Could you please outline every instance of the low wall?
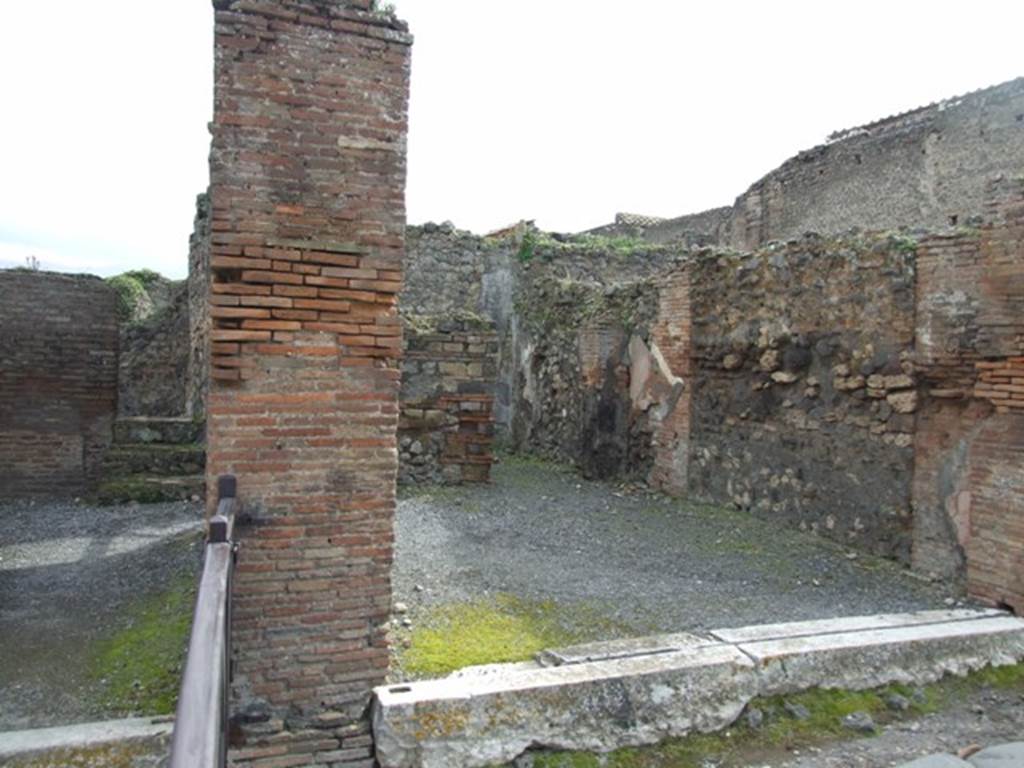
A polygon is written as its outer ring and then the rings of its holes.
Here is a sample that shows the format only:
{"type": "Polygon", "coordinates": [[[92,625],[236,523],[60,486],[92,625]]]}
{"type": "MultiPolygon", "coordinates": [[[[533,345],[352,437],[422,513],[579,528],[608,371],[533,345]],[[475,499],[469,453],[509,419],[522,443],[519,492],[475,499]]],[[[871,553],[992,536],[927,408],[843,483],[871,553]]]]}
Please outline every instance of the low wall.
{"type": "Polygon", "coordinates": [[[488,321],[463,315],[444,318],[408,314],[404,319],[404,348],[398,434],[400,455],[398,480],[400,484],[486,482],[489,478],[493,455],[494,428],[493,405],[498,346],[493,324],[488,321]]]}
{"type": "Polygon", "coordinates": [[[97,479],[100,463],[110,441],[117,404],[118,329],[116,293],[98,277],[9,270],[0,272],[0,359],[0,467],[0,497],[31,495],[76,495],[89,491],[97,479]]]}

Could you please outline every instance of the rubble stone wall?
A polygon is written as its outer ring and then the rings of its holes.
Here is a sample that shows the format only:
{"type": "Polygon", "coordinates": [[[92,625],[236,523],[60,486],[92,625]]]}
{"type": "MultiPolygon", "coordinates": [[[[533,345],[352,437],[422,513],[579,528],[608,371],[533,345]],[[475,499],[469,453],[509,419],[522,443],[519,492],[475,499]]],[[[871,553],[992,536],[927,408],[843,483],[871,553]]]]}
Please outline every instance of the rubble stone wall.
{"type": "Polygon", "coordinates": [[[0,468],[0,497],[47,495],[78,495],[90,491],[97,480],[102,459],[111,441],[113,423],[117,409],[119,333],[117,295],[104,281],[96,277],[15,270],[0,271],[0,468]]]}
{"type": "Polygon", "coordinates": [[[649,336],[657,299],[652,284],[641,281],[610,286],[561,278],[558,271],[538,271],[522,284],[517,297],[518,323],[510,387],[515,399],[509,438],[514,449],[573,463],[589,477],[646,477],[652,460],[650,433],[645,414],[636,409],[631,396],[629,351],[632,338],[645,339],[649,336]]]}
{"type": "Polygon", "coordinates": [[[909,504],[917,389],[911,360],[914,338],[914,254],[912,242],[883,236],[875,238],[836,240],[809,238],[746,255],[698,253],[689,264],[693,371],[686,385],[692,388],[688,482],[690,493],[700,498],[725,503],[883,555],[909,561],[911,520],[909,504]]]}
{"type": "Polygon", "coordinates": [[[169,301],[145,320],[122,324],[119,365],[119,394],[118,415],[124,417],[179,417],[187,415],[190,362],[190,309],[187,283],[175,283],[169,301]]]}
{"type": "Polygon", "coordinates": [[[197,420],[205,419],[205,401],[209,390],[210,318],[207,308],[209,301],[211,276],[210,265],[211,234],[210,229],[210,203],[209,194],[205,192],[197,196],[193,233],[190,238],[189,247],[188,303],[189,311],[189,351],[188,372],[185,397],[188,415],[197,420]]]}
{"type": "Polygon", "coordinates": [[[956,97],[834,134],[827,143],[802,151],[753,184],[730,206],[637,226],[633,221],[644,217],[619,217],[616,223],[595,229],[594,233],[640,237],[656,243],[676,241],[691,245],[717,245],[752,251],[774,240],[800,239],[805,233],[840,234],[853,229],[938,231],[949,226],[964,226],[985,215],[987,184],[995,175],[1018,176],[1024,173],[1024,77],[1009,82],[956,97]]]}

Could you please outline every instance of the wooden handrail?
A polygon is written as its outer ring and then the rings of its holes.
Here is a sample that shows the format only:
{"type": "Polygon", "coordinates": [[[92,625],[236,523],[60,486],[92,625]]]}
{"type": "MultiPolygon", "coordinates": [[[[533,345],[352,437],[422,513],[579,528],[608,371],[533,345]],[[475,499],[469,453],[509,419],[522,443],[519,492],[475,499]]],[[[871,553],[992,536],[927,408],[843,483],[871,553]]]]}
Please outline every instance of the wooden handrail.
{"type": "Polygon", "coordinates": [[[216,514],[209,519],[203,569],[198,591],[188,652],[181,685],[171,746],[170,768],[222,768],[226,765],[230,668],[231,586],[236,546],[232,540],[235,514],[237,506],[235,477],[223,475],[218,481],[218,504],[216,514]]]}

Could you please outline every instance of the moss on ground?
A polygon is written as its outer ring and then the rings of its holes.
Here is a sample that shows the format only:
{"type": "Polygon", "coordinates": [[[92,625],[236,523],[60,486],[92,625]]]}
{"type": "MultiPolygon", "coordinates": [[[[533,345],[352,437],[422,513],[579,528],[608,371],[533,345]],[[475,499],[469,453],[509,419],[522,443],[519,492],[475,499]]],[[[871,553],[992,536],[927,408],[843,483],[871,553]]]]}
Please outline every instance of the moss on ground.
{"type": "Polygon", "coordinates": [[[127,610],[127,626],[98,644],[89,665],[89,675],[101,683],[107,709],[127,714],[156,715],[173,714],[176,705],[181,673],[190,631],[196,592],[195,578],[190,573],[177,575],[164,591],[139,600],[127,610]]]}
{"type": "Polygon", "coordinates": [[[633,629],[610,619],[595,607],[586,605],[566,606],[550,601],[532,601],[501,593],[492,599],[445,605],[432,609],[408,635],[408,647],[398,654],[399,665],[406,675],[417,678],[443,676],[462,668],[484,664],[505,663],[529,660],[539,651],[612,636],[634,634],[633,629]]]}
{"type": "Polygon", "coordinates": [[[983,688],[1024,691],[1024,663],[1001,667],[990,667],[961,678],[948,678],[938,683],[916,689],[896,684],[869,691],[814,690],[789,696],[756,699],[747,707],[760,709],[765,715],[763,725],[755,730],[743,721],[725,731],[671,740],[651,747],[621,749],[606,755],[577,752],[548,752],[535,754],[533,768],[700,768],[710,763],[727,768],[748,765],[749,755],[784,750],[802,749],[842,738],[855,738],[860,735],[844,727],[841,722],[842,718],[855,712],[867,712],[879,723],[932,713],[983,688]],[[902,714],[891,712],[886,700],[894,694],[907,698],[910,707],[902,714]],[[787,702],[792,710],[798,705],[807,709],[807,718],[800,719],[790,714],[786,707],[787,702]]]}
{"type": "Polygon", "coordinates": [[[59,749],[20,758],[11,758],[12,762],[4,763],[11,768],[135,768],[144,759],[160,752],[166,751],[166,745],[147,742],[133,741],[74,748],[59,749]]]}
{"type": "Polygon", "coordinates": [[[148,475],[128,475],[106,479],[99,485],[92,499],[98,505],[112,505],[130,502],[135,502],[144,504],[165,502],[179,500],[181,496],[179,488],[165,486],[152,480],[148,475]]]}

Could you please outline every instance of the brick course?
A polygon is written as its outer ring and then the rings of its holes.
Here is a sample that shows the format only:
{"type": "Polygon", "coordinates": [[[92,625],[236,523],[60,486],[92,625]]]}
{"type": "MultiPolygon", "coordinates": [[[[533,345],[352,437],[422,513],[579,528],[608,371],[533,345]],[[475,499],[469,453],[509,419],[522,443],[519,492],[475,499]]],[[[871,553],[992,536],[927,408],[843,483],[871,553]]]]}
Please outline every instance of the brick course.
{"type": "Polygon", "coordinates": [[[403,25],[370,9],[370,2],[217,2],[215,118],[211,166],[210,264],[210,392],[208,402],[208,473],[237,475],[246,512],[236,584],[234,713],[237,726],[235,765],[372,765],[366,713],[371,688],[383,681],[388,662],[386,626],[389,618],[401,333],[395,298],[402,285],[406,119],[410,40],[403,25]]]}
{"type": "Polygon", "coordinates": [[[400,452],[399,483],[438,482],[457,484],[489,481],[493,459],[494,425],[494,390],[497,374],[498,340],[492,323],[476,319],[413,316],[407,318],[404,341],[405,349],[402,366],[401,415],[399,424],[400,452]]]}
{"type": "Polygon", "coordinates": [[[1024,464],[1021,460],[1024,411],[1024,181],[999,177],[988,185],[987,223],[979,229],[926,238],[919,249],[916,363],[922,379],[929,385],[926,402],[917,424],[914,490],[915,532],[914,567],[966,580],[967,590],[980,598],[1021,608],[1024,603],[1021,580],[1024,531],[1019,524],[1024,488],[1024,464]]]}
{"type": "Polygon", "coordinates": [[[89,276],[10,270],[0,272],[0,451],[0,497],[47,495],[78,495],[88,492],[95,485],[103,455],[109,445],[117,405],[118,343],[117,301],[115,292],[101,279],[89,276]]]}

